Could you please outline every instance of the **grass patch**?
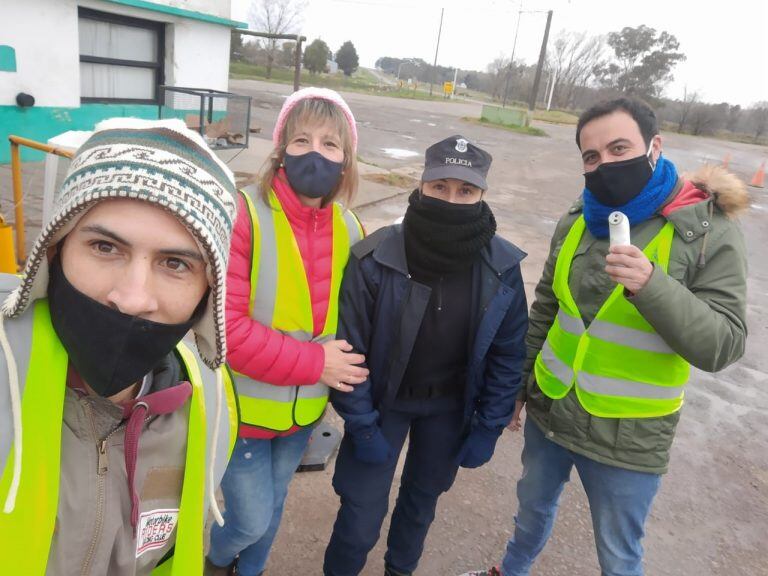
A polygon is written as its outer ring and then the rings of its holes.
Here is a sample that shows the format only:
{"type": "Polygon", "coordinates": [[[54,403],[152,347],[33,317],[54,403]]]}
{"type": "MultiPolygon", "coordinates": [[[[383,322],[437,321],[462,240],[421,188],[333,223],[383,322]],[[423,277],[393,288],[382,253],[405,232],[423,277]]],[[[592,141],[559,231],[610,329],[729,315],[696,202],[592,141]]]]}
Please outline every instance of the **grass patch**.
{"type": "Polygon", "coordinates": [[[500,124],[481,119],[467,117],[463,117],[462,120],[469,123],[501,129],[512,132],[534,136],[544,137],[548,136],[546,132],[540,128],[500,124]]]}
{"type": "Polygon", "coordinates": [[[455,101],[446,98],[440,93],[433,89],[433,94],[431,97],[428,92],[418,88],[417,90],[405,88],[399,89],[395,86],[390,87],[383,87],[376,91],[377,94],[392,97],[406,99],[419,100],[438,101],[451,102],[455,101]]]}
{"type": "Polygon", "coordinates": [[[533,116],[535,120],[557,124],[572,125],[576,125],[579,117],[571,113],[559,110],[552,110],[548,111],[544,110],[535,110],[533,116]]]}
{"type": "MultiPolygon", "coordinates": [[[[372,73],[364,69],[360,69],[348,77],[342,74],[328,74],[324,73],[312,74],[305,70],[301,70],[300,81],[301,86],[314,86],[399,98],[419,100],[437,100],[444,101],[442,94],[437,92],[432,97],[425,91],[404,88],[400,89],[396,86],[383,83],[372,73]]],[[[239,79],[256,79],[264,81],[287,84],[293,84],[294,76],[294,69],[273,67],[271,79],[266,79],[266,67],[243,62],[237,61],[230,61],[230,78],[239,79]]]]}
{"type": "Polygon", "coordinates": [[[418,184],[418,180],[406,175],[389,172],[388,173],[374,174],[367,174],[362,176],[360,178],[373,182],[398,188],[409,189],[413,188],[418,184]]]}
{"type": "Polygon", "coordinates": [[[768,138],[762,138],[755,141],[754,135],[740,133],[736,133],[724,130],[718,130],[713,133],[701,134],[697,135],[693,134],[688,130],[678,131],[678,122],[664,121],[661,124],[661,130],[670,134],[675,134],[699,138],[705,138],[763,146],[768,146],[768,138]]]}
{"type": "MultiPolygon", "coordinates": [[[[342,73],[336,74],[312,74],[302,69],[300,77],[300,84],[324,87],[335,89],[344,89],[349,90],[362,89],[366,90],[378,86],[378,80],[370,73],[364,70],[358,70],[349,77],[342,73]]],[[[230,64],[230,77],[234,78],[266,80],[279,83],[293,84],[294,76],[294,69],[273,67],[271,79],[266,79],[266,67],[233,60],[230,64]]]]}

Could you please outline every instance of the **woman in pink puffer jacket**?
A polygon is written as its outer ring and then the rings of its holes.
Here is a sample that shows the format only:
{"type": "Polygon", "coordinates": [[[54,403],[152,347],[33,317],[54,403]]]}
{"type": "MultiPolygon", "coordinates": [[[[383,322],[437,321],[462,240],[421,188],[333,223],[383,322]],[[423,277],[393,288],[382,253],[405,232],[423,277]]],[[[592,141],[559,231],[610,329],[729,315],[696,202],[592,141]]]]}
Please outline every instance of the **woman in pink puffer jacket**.
{"type": "Polygon", "coordinates": [[[243,189],[233,235],[227,279],[226,325],[229,364],[236,373],[241,417],[239,437],[221,487],[226,502],[225,525],[213,527],[207,569],[209,574],[229,574],[236,562],[239,576],[255,576],[263,572],[280,520],[288,485],[304,453],[314,425],[324,413],[329,387],[344,392],[367,379],[363,356],[354,353],[346,341],[335,340],[339,286],[351,245],[363,236],[362,228],[354,215],[335,200],[349,206],[357,189],[356,132],[354,117],[343,99],[332,90],[309,88],[294,93],[283,105],[273,135],[274,149],[258,182],[243,189]]]}

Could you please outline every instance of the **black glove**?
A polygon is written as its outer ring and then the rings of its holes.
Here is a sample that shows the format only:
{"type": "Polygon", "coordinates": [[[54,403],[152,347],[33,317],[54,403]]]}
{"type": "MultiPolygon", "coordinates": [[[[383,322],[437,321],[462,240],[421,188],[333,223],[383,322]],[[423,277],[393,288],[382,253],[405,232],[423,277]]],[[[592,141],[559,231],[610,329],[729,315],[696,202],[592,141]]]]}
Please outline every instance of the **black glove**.
{"type": "Polygon", "coordinates": [[[393,456],[393,450],[377,425],[368,429],[364,432],[360,432],[352,436],[352,440],[355,457],[362,462],[373,464],[377,464],[384,463],[393,456]]]}
{"type": "Polygon", "coordinates": [[[495,446],[503,428],[497,431],[489,429],[482,424],[476,423],[472,428],[471,432],[464,442],[455,461],[462,467],[467,468],[477,468],[488,462],[491,458],[495,450],[495,446]]]}

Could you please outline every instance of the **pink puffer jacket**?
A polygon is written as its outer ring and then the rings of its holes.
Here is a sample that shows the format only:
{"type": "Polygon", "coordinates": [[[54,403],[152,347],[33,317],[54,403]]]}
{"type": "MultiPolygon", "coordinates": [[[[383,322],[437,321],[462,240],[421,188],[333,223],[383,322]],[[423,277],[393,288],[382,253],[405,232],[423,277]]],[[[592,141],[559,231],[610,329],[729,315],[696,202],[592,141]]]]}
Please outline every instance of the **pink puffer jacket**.
{"type": "MultiPolygon", "coordinates": [[[[320,378],[324,365],[324,351],[321,344],[302,342],[272,329],[252,319],[249,314],[251,259],[251,230],[248,211],[244,201],[240,197],[237,218],[233,233],[227,277],[226,317],[228,346],[228,362],[233,370],[257,380],[276,385],[307,385],[316,383],[320,378]]],[[[316,209],[302,205],[288,184],[282,171],[273,180],[273,187],[289,221],[301,254],[309,285],[313,313],[314,335],[320,334],[325,324],[331,285],[332,259],[332,206],[316,209]]],[[[241,424],[240,437],[269,438],[294,432],[296,428],[280,434],[241,424]]],[[[261,198],[254,198],[254,202],[262,202],[261,198]]]]}

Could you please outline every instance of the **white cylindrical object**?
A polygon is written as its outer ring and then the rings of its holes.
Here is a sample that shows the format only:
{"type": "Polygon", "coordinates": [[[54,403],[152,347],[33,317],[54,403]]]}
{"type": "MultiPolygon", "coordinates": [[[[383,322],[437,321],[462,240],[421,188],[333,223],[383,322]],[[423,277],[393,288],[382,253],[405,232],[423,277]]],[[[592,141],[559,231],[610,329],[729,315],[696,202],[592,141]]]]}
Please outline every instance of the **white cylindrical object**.
{"type": "Polygon", "coordinates": [[[610,235],[610,246],[626,246],[631,244],[630,239],[630,224],[627,216],[621,212],[615,211],[609,215],[608,219],[610,235]]]}

